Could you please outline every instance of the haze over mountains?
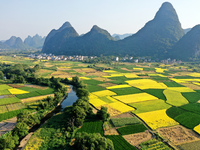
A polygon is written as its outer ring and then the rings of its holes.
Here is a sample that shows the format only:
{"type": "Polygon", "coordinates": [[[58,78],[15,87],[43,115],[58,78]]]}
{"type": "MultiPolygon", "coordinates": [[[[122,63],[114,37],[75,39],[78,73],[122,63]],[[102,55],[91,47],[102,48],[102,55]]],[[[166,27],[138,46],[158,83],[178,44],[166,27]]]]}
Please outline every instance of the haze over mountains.
{"type": "Polygon", "coordinates": [[[33,37],[29,36],[23,41],[22,40],[20,37],[13,36],[9,39],[5,41],[1,41],[0,44],[0,49],[15,49],[19,50],[36,49],[41,49],[44,43],[45,39],[45,37],[42,37],[37,34],[33,37]]]}
{"type": "Polygon", "coordinates": [[[23,42],[20,38],[16,37],[12,37],[6,41],[0,41],[0,49],[21,49],[42,48],[42,53],[52,53],[58,55],[91,55],[100,56],[101,54],[106,55],[112,55],[123,56],[127,55],[136,56],[149,56],[153,58],[165,59],[166,58],[175,58],[179,59],[184,60],[198,59],[200,55],[200,30],[199,25],[195,26],[194,28],[190,28],[183,30],[177,14],[171,3],[165,1],[160,8],[153,19],[146,23],[137,33],[133,34],[126,34],[122,35],[118,34],[115,34],[111,36],[109,32],[95,25],[91,29],[88,33],[81,35],[80,36],[69,22],[65,22],[59,29],[55,30],[56,29],[51,30],[46,39],[38,35],[36,35],[33,37],[28,36],[23,42]]]}
{"type": "Polygon", "coordinates": [[[45,42],[43,47],[42,52],[47,53],[71,55],[96,55],[98,56],[102,54],[105,55],[126,55],[126,54],[134,56],[150,56],[155,58],[159,58],[163,59],[168,57],[181,59],[188,60],[189,58],[198,57],[199,55],[200,35],[199,37],[200,28],[196,27],[192,29],[183,30],[177,14],[171,3],[165,1],[162,5],[156,14],[154,19],[146,23],[144,27],[139,30],[138,32],[123,39],[123,38],[118,35],[111,36],[109,32],[95,25],[89,32],[84,35],[79,36],[75,29],[73,28],[69,22],[64,23],[62,27],[57,30],[52,30],[48,35],[45,42]],[[184,54],[184,56],[181,55],[184,54]]]}

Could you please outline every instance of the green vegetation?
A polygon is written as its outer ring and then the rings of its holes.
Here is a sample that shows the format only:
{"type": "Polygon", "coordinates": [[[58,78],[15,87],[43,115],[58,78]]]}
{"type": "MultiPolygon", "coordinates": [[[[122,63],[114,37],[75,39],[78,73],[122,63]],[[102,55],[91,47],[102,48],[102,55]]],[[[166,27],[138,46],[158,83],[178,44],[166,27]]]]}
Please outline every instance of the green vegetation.
{"type": "Polygon", "coordinates": [[[163,83],[168,87],[184,87],[184,86],[175,82],[171,81],[164,81],[163,83]]]}
{"type": "Polygon", "coordinates": [[[0,121],[1,121],[12,118],[16,116],[24,110],[25,109],[18,109],[20,110],[11,111],[0,114],[0,121]]]}
{"type": "Polygon", "coordinates": [[[93,133],[98,133],[102,135],[103,137],[103,122],[101,121],[86,121],[86,123],[85,121],[83,125],[78,131],[78,132],[82,132],[93,133]]]}
{"type": "Polygon", "coordinates": [[[55,90],[51,88],[47,88],[49,89],[42,90],[38,90],[38,89],[35,91],[33,91],[29,93],[16,95],[17,98],[22,99],[32,97],[44,95],[53,94],[55,90]]]}
{"type": "Polygon", "coordinates": [[[115,150],[137,150],[135,147],[130,144],[120,135],[107,135],[106,137],[113,141],[113,143],[115,150]]]}
{"type": "Polygon", "coordinates": [[[192,142],[179,145],[177,145],[178,148],[182,150],[190,150],[188,149],[193,150],[198,150],[200,146],[200,141],[196,141],[192,142]]]}
{"type": "Polygon", "coordinates": [[[136,117],[128,117],[126,118],[112,118],[111,120],[114,126],[117,127],[121,127],[122,126],[136,124],[141,123],[141,121],[136,117]]]}
{"type": "Polygon", "coordinates": [[[136,114],[140,113],[153,111],[158,110],[167,109],[171,107],[172,106],[168,104],[163,100],[155,100],[151,101],[147,101],[135,103],[129,104],[131,106],[137,109],[134,111],[132,112],[136,114]]]}
{"type": "Polygon", "coordinates": [[[114,150],[113,142],[109,139],[107,139],[104,137],[103,137],[98,133],[89,134],[84,132],[82,133],[78,133],[76,134],[74,143],[73,147],[76,149],[81,150],[85,150],[89,148],[89,149],[94,150],[114,150]]]}
{"type": "Polygon", "coordinates": [[[200,115],[200,103],[195,103],[197,104],[192,103],[194,104],[188,104],[178,107],[185,110],[186,110],[186,111],[195,113],[200,115]]]}
{"type": "Polygon", "coordinates": [[[166,102],[174,106],[180,106],[188,103],[188,101],[183,97],[181,93],[176,91],[170,90],[164,90],[163,92],[165,95],[167,99],[167,101],[166,102]]]}
{"type": "Polygon", "coordinates": [[[95,85],[89,85],[88,83],[87,88],[89,92],[94,92],[98,91],[105,90],[105,88],[95,85]]]}
{"type": "Polygon", "coordinates": [[[131,94],[142,93],[142,91],[141,90],[134,87],[126,87],[128,88],[123,88],[109,89],[110,90],[114,92],[118,95],[126,95],[131,94]]]}
{"type": "Polygon", "coordinates": [[[0,105],[10,104],[15,103],[20,103],[21,101],[16,97],[7,97],[9,98],[4,98],[0,99],[0,105]]]}
{"type": "MultiPolygon", "coordinates": [[[[170,108],[166,111],[167,115],[173,119],[178,122],[182,125],[190,129],[192,129],[200,123],[200,115],[198,114],[193,113],[183,109],[181,108],[176,107],[172,107],[170,108]]],[[[184,107],[187,109],[190,108],[190,109],[194,107],[190,107],[192,106],[188,104],[188,106],[181,107],[185,108],[184,107]]]]}
{"type": "Polygon", "coordinates": [[[0,106],[0,114],[3,113],[8,112],[8,110],[6,106],[4,105],[2,106],[0,106]]]}
{"type": "Polygon", "coordinates": [[[4,90],[0,90],[0,95],[10,95],[11,93],[6,89],[4,90]]]}
{"type": "Polygon", "coordinates": [[[160,141],[156,139],[153,139],[149,140],[140,144],[141,148],[141,150],[156,150],[160,149],[165,150],[170,150],[172,149],[167,146],[167,145],[160,141]]]}
{"type": "Polygon", "coordinates": [[[107,107],[101,106],[101,109],[97,111],[97,116],[100,120],[107,121],[110,116],[111,115],[107,113],[107,107]]]}
{"type": "Polygon", "coordinates": [[[113,101],[106,97],[106,96],[104,97],[100,97],[100,99],[107,103],[113,103],[113,101]]]}
{"type": "Polygon", "coordinates": [[[31,87],[23,87],[19,88],[19,89],[30,92],[36,91],[40,90],[39,89],[31,87]]]}
{"type": "Polygon", "coordinates": [[[142,91],[145,91],[147,93],[157,97],[160,99],[165,100],[167,100],[164,94],[163,93],[164,90],[162,89],[146,89],[142,91]]]}
{"type": "Polygon", "coordinates": [[[11,89],[12,87],[9,86],[5,84],[1,84],[0,87],[1,92],[3,90],[11,89]]]}
{"type": "Polygon", "coordinates": [[[117,131],[122,135],[125,135],[137,133],[143,132],[148,129],[142,124],[135,124],[133,125],[129,125],[124,127],[118,128],[117,127],[117,131]]]}
{"type": "Polygon", "coordinates": [[[183,96],[191,103],[195,103],[200,100],[200,93],[196,92],[185,92],[187,93],[182,93],[183,96]]]}
{"type": "Polygon", "coordinates": [[[40,96],[40,95],[37,91],[33,91],[33,92],[22,94],[16,95],[17,98],[22,99],[31,97],[40,96]]]}

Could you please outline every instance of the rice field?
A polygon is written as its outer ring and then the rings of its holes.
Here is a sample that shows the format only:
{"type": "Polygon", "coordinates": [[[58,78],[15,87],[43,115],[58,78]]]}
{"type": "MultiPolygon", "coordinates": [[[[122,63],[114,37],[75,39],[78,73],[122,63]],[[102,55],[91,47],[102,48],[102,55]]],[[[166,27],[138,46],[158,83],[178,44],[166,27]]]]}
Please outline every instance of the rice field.
{"type": "Polygon", "coordinates": [[[91,93],[97,96],[100,97],[108,96],[117,95],[117,94],[109,90],[103,90],[101,91],[93,92],[91,93]]]}
{"type": "Polygon", "coordinates": [[[113,96],[114,98],[124,103],[133,103],[145,101],[154,100],[158,99],[158,98],[149,94],[145,93],[139,93],[137,94],[124,95],[120,96],[113,96]]]}
{"type": "Polygon", "coordinates": [[[20,90],[21,89],[11,88],[13,89],[8,89],[11,94],[16,95],[21,94],[30,93],[28,91],[20,90]]]}
{"type": "Polygon", "coordinates": [[[164,90],[163,92],[165,95],[167,99],[167,101],[166,102],[174,106],[179,106],[184,105],[189,103],[187,99],[185,97],[184,98],[180,92],[167,89],[168,90],[164,90]]]}
{"type": "Polygon", "coordinates": [[[160,83],[150,79],[138,79],[136,80],[131,80],[125,81],[130,85],[136,87],[140,89],[166,89],[167,87],[164,83],[160,83]]]}
{"type": "Polygon", "coordinates": [[[154,111],[142,113],[137,114],[151,129],[155,130],[162,127],[174,126],[179,124],[179,123],[167,116],[166,111],[166,109],[161,110],[154,111]]]}
{"type": "Polygon", "coordinates": [[[135,108],[137,109],[132,113],[138,114],[141,113],[154,111],[159,110],[167,109],[171,107],[172,106],[168,104],[163,100],[154,100],[150,101],[146,101],[142,102],[134,103],[129,104],[129,105],[134,107],[135,108]]]}
{"type": "Polygon", "coordinates": [[[108,104],[108,106],[112,107],[112,108],[117,110],[121,112],[122,113],[136,110],[134,108],[120,102],[116,102],[108,104]]]}

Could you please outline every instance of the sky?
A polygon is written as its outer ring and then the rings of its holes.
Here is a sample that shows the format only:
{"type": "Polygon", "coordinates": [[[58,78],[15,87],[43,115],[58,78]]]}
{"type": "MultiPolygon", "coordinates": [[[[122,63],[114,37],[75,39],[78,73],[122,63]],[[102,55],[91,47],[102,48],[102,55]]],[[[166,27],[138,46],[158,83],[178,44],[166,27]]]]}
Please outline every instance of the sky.
{"type": "MultiPolygon", "coordinates": [[[[13,36],[21,37],[24,40],[28,35],[33,36],[36,34],[43,36],[47,36],[49,32],[53,29],[58,29],[64,22],[69,21],[71,24],[79,34],[84,34],[90,31],[93,25],[97,25],[101,28],[106,29],[111,35],[115,33],[120,34],[131,33],[135,33],[145,25],[149,21],[153,19],[156,13],[159,9],[165,0],[0,0],[0,40],[6,40],[13,36]]],[[[191,28],[200,23],[200,10],[199,8],[200,4],[200,0],[168,0],[174,7],[178,15],[183,29],[191,28]]]]}

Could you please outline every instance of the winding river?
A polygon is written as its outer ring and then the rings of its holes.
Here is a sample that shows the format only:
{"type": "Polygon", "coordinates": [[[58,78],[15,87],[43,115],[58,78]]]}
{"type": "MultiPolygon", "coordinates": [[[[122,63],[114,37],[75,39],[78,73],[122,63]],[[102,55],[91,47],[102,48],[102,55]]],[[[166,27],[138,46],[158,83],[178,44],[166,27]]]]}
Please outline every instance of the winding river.
{"type": "Polygon", "coordinates": [[[20,145],[19,146],[14,149],[16,150],[23,150],[31,136],[34,132],[40,128],[42,124],[43,124],[49,119],[55,115],[57,113],[64,110],[65,107],[70,106],[75,102],[78,98],[75,91],[74,92],[73,87],[74,86],[70,85],[70,91],[67,96],[61,103],[60,105],[56,107],[53,111],[48,114],[42,119],[40,124],[38,125],[36,125],[29,130],[29,134],[20,141],[20,145]]]}

